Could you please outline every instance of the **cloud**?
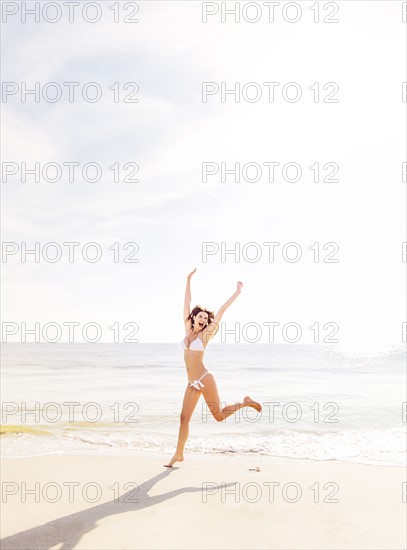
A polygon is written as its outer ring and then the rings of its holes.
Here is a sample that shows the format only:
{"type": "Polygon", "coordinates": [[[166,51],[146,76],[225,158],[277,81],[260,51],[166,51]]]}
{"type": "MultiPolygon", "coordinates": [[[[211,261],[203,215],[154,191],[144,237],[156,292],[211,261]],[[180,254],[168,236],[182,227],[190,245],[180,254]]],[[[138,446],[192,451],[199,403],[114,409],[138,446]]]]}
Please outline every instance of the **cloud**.
{"type": "Polygon", "coordinates": [[[4,318],[69,317],[75,312],[82,320],[96,315],[108,323],[109,317],[142,319],[145,341],[166,341],[176,339],[180,325],[157,329],[152,304],[176,310],[183,299],[185,274],[198,264],[197,300],[216,306],[225,301],[239,278],[245,281],[245,295],[229,318],[270,320],[270,315],[283,319],[288,315],[311,323],[313,318],[341,321],[346,339],[399,341],[393,326],[401,321],[400,288],[394,281],[400,264],[393,263],[404,221],[403,209],[393,209],[402,199],[402,188],[388,183],[398,178],[401,153],[394,147],[403,133],[401,106],[394,102],[394,90],[400,88],[395,69],[402,60],[404,37],[391,9],[375,6],[367,12],[364,6],[341,6],[344,16],[340,25],[315,24],[308,18],[296,24],[224,24],[214,20],[202,25],[199,2],[140,2],[139,25],[113,24],[107,9],[101,23],[20,24],[15,20],[4,26],[3,76],[6,81],[47,82],[98,81],[104,90],[103,100],[97,102],[20,103],[18,95],[3,105],[4,161],[30,164],[69,161],[99,163],[104,171],[100,182],[67,181],[66,172],[61,183],[19,183],[17,178],[3,185],[3,240],[19,242],[100,242],[105,256],[96,266],[82,261],[37,264],[12,258],[4,264],[4,282],[9,291],[3,305],[4,318]],[[201,101],[201,87],[203,82],[259,82],[264,95],[259,103],[221,101],[218,96],[201,101]],[[264,170],[262,182],[221,180],[220,173],[201,182],[202,162],[225,163],[228,168],[256,161],[264,170]],[[222,260],[219,253],[202,261],[202,242],[229,247],[257,242],[263,254],[259,262],[222,260]],[[296,105],[283,100],[279,92],[274,103],[267,100],[265,82],[293,82],[300,82],[304,96],[296,105]],[[115,243],[137,242],[141,248],[139,264],[112,263],[110,247],[115,243]],[[113,103],[109,85],[133,81],[140,83],[139,103],[113,103]],[[332,81],[340,83],[339,104],[315,102],[311,84],[323,83],[332,81]],[[339,242],[341,263],[314,262],[312,246],[332,241],[339,242]],[[113,183],[111,165],[133,162],[139,164],[138,183],[113,183]],[[303,257],[298,264],[282,261],[281,248],[292,240],[303,247],[303,257]],[[284,181],[281,168],[290,161],[300,164],[304,176],[296,183],[284,181]],[[326,181],[326,162],[336,162],[340,167],[338,184],[326,181]],[[268,181],[264,162],[279,162],[274,183],[268,181]],[[266,242],[281,242],[275,262],[269,262],[266,242]],[[386,30],[388,42],[377,41],[378,24],[386,30]],[[314,181],[315,163],[319,163],[319,181],[314,181]]]}

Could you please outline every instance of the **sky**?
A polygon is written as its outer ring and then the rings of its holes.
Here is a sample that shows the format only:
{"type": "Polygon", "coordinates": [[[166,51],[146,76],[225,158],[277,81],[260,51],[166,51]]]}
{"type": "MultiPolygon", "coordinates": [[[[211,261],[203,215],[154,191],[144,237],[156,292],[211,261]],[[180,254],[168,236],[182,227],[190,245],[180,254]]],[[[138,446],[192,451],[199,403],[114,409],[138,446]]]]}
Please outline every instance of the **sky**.
{"type": "MultiPolygon", "coordinates": [[[[311,327],[318,323],[321,344],[335,324],[340,345],[364,348],[377,345],[402,345],[402,324],[406,319],[405,263],[401,260],[402,241],[406,241],[406,196],[400,170],[406,154],[406,104],[401,101],[402,82],[406,81],[406,28],[401,19],[400,1],[337,1],[339,23],[324,23],[328,10],[321,1],[320,23],[313,22],[312,2],[297,2],[303,12],[296,24],[284,20],[281,2],[271,23],[264,2],[257,2],[259,22],[221,20],[222,4],[170,0],[136,2],[138,23],[123,23],[123,3],[115,24],[111,1],[99,2],[102,18],[96,23],[85,22],[79,12],[71,24],[65,10],[57,23],[22,19],[21,12],[7,16],[2,28],[2,79],[16,90],[2,101],[2,342],[23,341],[24,327],[40,326],[40,342],[56,338],[70,340],[66,323],[78,323],[75,342],[98,337],[100,342],[124,341],[125,336],[143,342],[179,342],[184,334],[182,319],[186,276],[197,267],[192,283],[192,303],[216,310],[235,292],[237,280],[244,282],[242,292],[224,315],[222,330],[236,329],[240,342],[269,342],[268,323],[278,323],[274,342],[284,343],[284,328],[289,322],[301,328],[300,344],[316,343],[311,327]],[[23,162],[30,169],[36,164],[59,163],[62,179],[53,182],[52,168],[37,182],[30,175],[22,182],[23,162]],[[82,92],[88,82],[96,82],[103,95],[97,103],[83,100],[82,92]],[[63,91],[60,101],[47,103],[41,95],[51,81],[63,91]],[[99,181],[85,181],[81,168],[95,162],[102,169],[99,181]],[[202,89],[230,88],[240,85],[239,96],[215,94],[203,98],[202,89]],[[230,173],[221,178],[221,163],[229,170],[240,163],[240,182],[230,173]],[[39,83],[39,102],[22,93],[24,82],[29,90],[39,83]],[[301,167],[302,176],[297,182],[292,164],[284,180],[282,167],[292,162],[301,167]],[[67,162],[80,163],[73,182],[68,179],[67,162]],[[73,102],[69,102],[66,82],[78,82],[73,102]],[[39,261],[21,251],[36,247],[40,250],[39,261]],[[102,254],[99,261],[85,261],[82,250],[93,258],[96,248],[102,254]],[[280,83],[271,102],[267,82],[280,83]],[[62,243],[76,243],[73,262],[69,262],[68,247],[62,243]],[[274,181],[269,181],[268,163],[277,163],[274,181]],[[204,162],[217,173],[202,178],[204,162]],[[271,262],[268,243],[280,243],[271,262]],[[202,22],[202,9],[219,9],[202,22]],[[113,165],[119,166],[121,179],[113,181],[113,165]],[[58,250],[62,251],[59,261],[45,261],[58,250]],[[315,162],[320,168],[319,182],[313,179],[315,162]],[[137,166],[133,181],[121,181],[137,166]],[[9,171],[16,167],[17,174],[5,176],[5,162],[9,171]],[[335,90],[331,104],[322,100],[335,90]],[[338,172],[325,181],[336,164],[338,172]],[[300,249],[298,262],[289,260],[300,249]],[[317,82],[320,101],[314,100],[317,82]],[[294,103],[296,88],[302,97],[294,103]],[[120,101],[114,102],[114,85],[120,101]],[[220,252],[236,249],[236,255],[220,252]],[[203,250],[218,252],[204,256],[203,250]]],[[[218,341],[234,342],[235,338],[219,336],[218,341]]]]}

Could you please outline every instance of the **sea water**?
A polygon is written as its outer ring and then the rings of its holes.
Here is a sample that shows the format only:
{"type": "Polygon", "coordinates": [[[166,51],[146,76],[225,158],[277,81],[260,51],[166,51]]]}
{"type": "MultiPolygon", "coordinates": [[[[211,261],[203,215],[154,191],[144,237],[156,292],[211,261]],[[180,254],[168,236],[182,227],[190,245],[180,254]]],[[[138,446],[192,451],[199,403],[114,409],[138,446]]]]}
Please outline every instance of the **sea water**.
{"type": "MultiPolygon", "coordinates": [[[[278,458],[326,460],[339,460],[380,465],[406,465],[406,390],[405,349],[392,346],[378,350],[344,350],[332,345],[221,344],[211,343],[206,350],[204,363],[215,375],[222,407],[240,401],[247,395],[262,404],[262,413],[246,407],[222,422],[215,422],[202,395],[191,418],[189,439],[184,451],[191,453],[263,454],[278,458]]],[[[181,346],[175,344],[2,344],[2,405],[1,451],[4,458],[50,454],[131,454],[139,451],[173,453],[177,442],[180,415],[187,379],[181,346]]]]}

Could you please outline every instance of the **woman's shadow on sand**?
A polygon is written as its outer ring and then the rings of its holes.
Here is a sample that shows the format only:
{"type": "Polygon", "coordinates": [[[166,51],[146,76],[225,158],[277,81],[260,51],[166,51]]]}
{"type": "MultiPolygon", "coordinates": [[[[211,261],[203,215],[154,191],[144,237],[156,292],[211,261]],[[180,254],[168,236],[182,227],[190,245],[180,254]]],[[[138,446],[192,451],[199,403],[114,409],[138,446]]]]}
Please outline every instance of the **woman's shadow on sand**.
{"type": "MultiPolygon", "coordinates": [[[[179,468],[171,468],[155,476],[125,493],[117,499],[49,522],[34,528],[3,538],[0,546],[2,550],[47,550],[59,544],[63,544],[60,550],[74,549],[76,545],[84,535],[97,527],[97,521],[106,517],[131,511],[135,511],[158,504],[183,493],[204,491],[204,487],[186,487],[151,497],[147,493],[156,483],[169,475],[179,468]]],[[[235,485],[235,483],[224,484],[224,487],[235,485]]]]}

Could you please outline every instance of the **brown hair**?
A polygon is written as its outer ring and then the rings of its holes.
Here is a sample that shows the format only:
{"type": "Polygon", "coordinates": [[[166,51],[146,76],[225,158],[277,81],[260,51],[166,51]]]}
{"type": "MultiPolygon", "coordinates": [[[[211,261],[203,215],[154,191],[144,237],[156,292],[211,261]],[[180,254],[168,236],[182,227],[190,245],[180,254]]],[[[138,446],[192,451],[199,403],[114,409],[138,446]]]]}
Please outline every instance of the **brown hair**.
{"type": "Polygon", "coordinates": [[[208,324],[206,328],[213,323],[215,315],[214,311],[210,311],[203,307],[199,305],[196,305],[192,310],[188,317],[185,319],[185,323],[186,322],[191,319],[192,327],[194,327],[194,322],[192,318],[192,317],[196,316],[200,311],[204,312],[208,314],[208,324]]]}

